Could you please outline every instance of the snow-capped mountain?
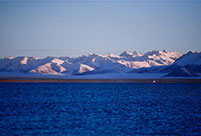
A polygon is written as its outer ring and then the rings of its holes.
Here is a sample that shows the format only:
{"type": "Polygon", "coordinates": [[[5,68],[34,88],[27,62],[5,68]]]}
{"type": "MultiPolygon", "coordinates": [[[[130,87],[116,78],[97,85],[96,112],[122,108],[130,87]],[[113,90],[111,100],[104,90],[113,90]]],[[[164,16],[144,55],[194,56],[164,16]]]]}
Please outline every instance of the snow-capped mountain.
{"type": "MultiPolygon", "coordinates": [[[[181,60],[185,59],[185,65],[187,60],[184,55],[182,58],[180,53],[174,51],[172,52],[155,50],[144,53],[139,53],[135,51],[131,52],[125,51],[119,55],[111,54],[103,55],[99,55],[91,53],[89,54],[71,58],[69,57],[48,57],[44,58],[32,57],[23,56],[17,57],[8,57],[0,59],[0,72],[15,72],[32,73],[50,75],[80,75],[110,73],[133,73],[141,70],[142,74],[144,68],[146,72],[151,72],[146,69],[151,69],[152,72],[158,72],[158,67],[160,70],[165,68],[163,67],[169,66],[174,63],[174,65],[179,65],[184,64],[181,60]]],[[[195,60],[195,64],[200,64],[200,61],[195,60]]],[[[201,57],[197,55],[194,59],[201,57]]],[[[193,56],[191,59],[192,60],[193,56]]]]}
{"type": "Polygon", "coordinates": [[[181,76],[179,77],[187,76],[185,77],[190,76],[199,76],[200,73],[201,75],[201,52],[189,51],[189,52],[185,54],[175,61],[172,65],[167,67],[168,68],[163,69],[163,71],[170,72],[165,76],[174,76],[172,77],[176,76],[178,77],[181,76]]]}
{"type": "Polygon", "coordinates": [[[185,54],[177,60],[174,64],[177,65],[181,66],[192,65],[201,65],[201,52],[199,53],[195,51],[189,51],[189,52],[185,54]]]}

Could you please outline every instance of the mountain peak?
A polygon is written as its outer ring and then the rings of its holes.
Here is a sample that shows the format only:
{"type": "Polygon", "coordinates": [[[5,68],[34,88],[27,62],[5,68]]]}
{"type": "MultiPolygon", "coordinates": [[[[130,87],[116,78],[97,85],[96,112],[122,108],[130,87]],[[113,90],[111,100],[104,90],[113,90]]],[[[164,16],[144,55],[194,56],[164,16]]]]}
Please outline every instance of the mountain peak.
{"type": "Polygon", "coordinates": [[[90,56],[95,55],[97,54],[91,53],[89,53],[85,56],[90,56]]]}
{"type": "Polygon", "coordinates": [[[155,55],[153,54],[157,55],[161,54],[161,51],[159,50],[151,50],[153,51],[148,51],[148,52],[144,54],[149,55],[155,55]]]}
{"type": "Polygon", "coordinates": [[[10,56],[6,58],[10,59],[14,59],[16,57],[10,56]]]}
{"type": "Polygon", "coordinates": [[[111,53],[106,56],[110,57],[115,58],[121,58],[119,56],[111,53]]]}
{"type": "Polygon", "coordinates": [[[136,55],[139,53],[137,51],[133,51],[133,54],[136,55]]]}
{"type": "Polygon", "coordinates": [[[119,56],[128,57],[128,56],[132,56],[132,53],[131,53],[126,50],[122,52],[119,56]]]}
{"type": "Polygon", "coordinates": [[[197,53],[199,52],[191,50],[189,51],[184,55],[188,55],[197,53]]]}
{"type": "Polygon", "coordinates": [[[199,53],[195,51],[190,51],[188,52],[175,61],[174,65],[175,64],[181,66],[190,65],[194,64],[199,65],[201,64],[201,53],[199,53]]]}

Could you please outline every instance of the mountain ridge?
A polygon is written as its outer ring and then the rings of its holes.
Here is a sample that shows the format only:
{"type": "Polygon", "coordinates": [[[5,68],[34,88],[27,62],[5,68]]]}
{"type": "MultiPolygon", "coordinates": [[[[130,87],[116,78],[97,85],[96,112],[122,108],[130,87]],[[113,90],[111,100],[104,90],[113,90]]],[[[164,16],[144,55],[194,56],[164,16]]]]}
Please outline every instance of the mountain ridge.
{"type": "Polygon", "coordinates": [[[194,75],[201,72],[199,69],[201,65],[201,53],[190,51],[183,55],[175,51],[157,50],[150,51],[145,53],[140,53],[135,51],[129,52],[125,50],[119,55],[111,54],[103,55],[99,55],[91,53],[77,57],[69,57],[65,56],[59,57],[55,57],[53,56],[44,58],[23,56],[15,57],[6,57],[0,59],[0,72],[20,72],[30,74],[28,73],[33,73],[43,75],[82,75],[93,74],[114,73],[118,74],[127,73],[152,73],[156,72],[156,73],[168,71],[166,72],[173,72],[173,67],[177,69],[178,68],[184,71],[193,71],[189,73],[194,73],[194,75]],[[189,57],[195,59],[195,64],[191,62],[187,61],[189,57]],[[193,68],[189,68],[190,65],[193,65],[193,68]]]}

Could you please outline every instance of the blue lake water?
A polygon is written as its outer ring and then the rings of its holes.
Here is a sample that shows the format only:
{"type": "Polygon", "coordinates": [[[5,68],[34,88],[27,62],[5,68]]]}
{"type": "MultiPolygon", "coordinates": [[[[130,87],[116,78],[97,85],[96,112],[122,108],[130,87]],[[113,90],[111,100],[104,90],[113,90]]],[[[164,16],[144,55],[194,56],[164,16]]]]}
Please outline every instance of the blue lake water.
{"type": "Polygon", "coordinates": [[[122,135],[184,135],[188,136],[193,135],[197,136],[201,134],[201,84],[150,84],[118,83],[0,83],[0,135],[3,136],[30,136],[42,136],[57,135],[59,136],[66,135],[122,135]]]}

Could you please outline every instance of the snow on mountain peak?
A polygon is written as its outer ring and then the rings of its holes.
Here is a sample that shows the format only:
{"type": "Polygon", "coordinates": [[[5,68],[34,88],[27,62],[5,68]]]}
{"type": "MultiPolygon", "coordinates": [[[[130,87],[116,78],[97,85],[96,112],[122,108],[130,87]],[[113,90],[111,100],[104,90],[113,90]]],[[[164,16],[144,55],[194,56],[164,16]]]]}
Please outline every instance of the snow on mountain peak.
{"type": "Polygon", "coordinates": [[[131,53],[126,50],[122,52],[119,56],[125,57],[132,56],[132,53],[131,53]]]}
{"type": "Polygon", "coordinates": [[[54,70],[52,68],[51,63],[47,63],[45,64],[40,66],[35,70],[31,70],[31,72],[35,72],[43,74],[59,74],[54,70]]]}
{"type": "Polygon", "coordinates": [[[105,55],[105,57],[118,58],[119,58],[121,57],[117,55],[110,53],[112,54],[105,55]]]}
{"type": "Polygon", "coordinates": [[[160,66],[165,65],[169,65],[175,62],[175,60],[181,56],[181,54],[177,52],[170,52],[163,50],[164,51],[156,50],[152,50],[154,51],[150,51],[146,53],[145,53],[143,57],[148,58],[152,64],[153,67],[153,65],[157,66],[156,65],[160,66]]]}
{"type": "Polygon", "coordinates": [[[143,53],[138,53],[140,52],[133,51],[132,56],[133,54],[133,57],[143,56],[143,53]]]}
{"type": "Polygon", "coordinates": [[[16,57],[10,56],[9,55],[8,59],[14,59],[16,57]]]}
{"type": "Polygon", "coordinates": [[[61,60],[56,58],[54,59],[50,62],[55,63],[60,65],[64,63],[64,60],[61,60]]]}
{"type": "Polygon", "coordinates": [[[159,50],[151,50],[153,51],[149,51],[146,53],[144,54],[148,56],[155,55],[157,56],[162,54],[163,52],[159,50]]]}
{"type": "Polygon", "coordinates": [[[80,64],[79,70],[78,73],[82,73],[92,71],[95,69],[89,66],[84,64],[80,64]]]}
{"type": "Polygon", "coordinates": [[[89,53],[83,56],[89,57],[90,56],[94,57],[97,56],[95,53],[89,53]]]}
{"type": "Polygon", "coordinates": [[[122,52],[120,55],[111,54],[105,55],[97,55],[93,53],[89,53],[89,54],[71,58],[69,57],[52,57],[40,58],[21,56],[23,57],[15,57],[0,59],[0,71],[7,71],[26,72],[30,72],[42,74],[61,74],[65,73],[74,74],[78,74],[90,72],[90,71],[94,73],[99,72],[99,73],[106,72],[126,72],[130,70],[137,69],[145,67],[150,68],[148,67],[159,66],[164,66],[169,65],[175,62],[176,59],[182,55],[177,52],[173,52],[154,50],[155,51],[151,51],[144,54],[133,51],[132,53],[127,51],[122,52]]]}
{"type": "Polygon", "coordinates": [[[29,58],[25,56],[25,58],[24,56],[20,62],[20,64],[27,64],[28,59],[29,58]]]}

